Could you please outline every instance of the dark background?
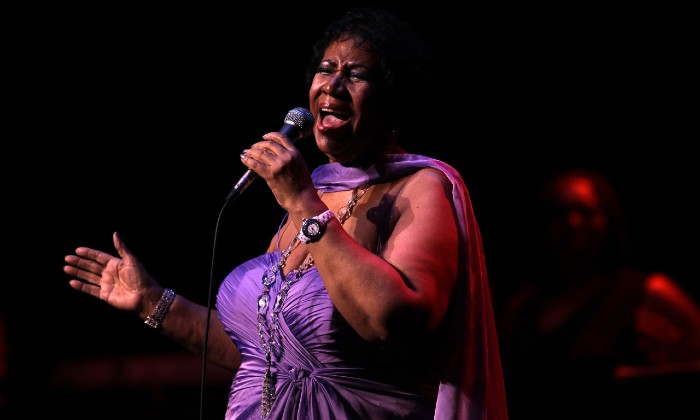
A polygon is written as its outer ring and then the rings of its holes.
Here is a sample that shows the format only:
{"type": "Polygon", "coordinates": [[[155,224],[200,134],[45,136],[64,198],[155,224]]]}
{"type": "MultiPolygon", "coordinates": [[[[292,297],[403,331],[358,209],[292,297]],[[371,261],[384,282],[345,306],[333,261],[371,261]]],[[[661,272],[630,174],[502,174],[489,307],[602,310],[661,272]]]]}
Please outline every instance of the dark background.
{"type": "MultiPolygon", "coordinates": [[[[181,381],[129,378],[127,361],[150,355],[180,357],[184,352],[133,317],[68,287],[62,257],[82,245],[112,252],[111,232],[117,231],[160,283],[202,304],[228,270],[264,249],[283,215],[263,183],[255,183],[222,212],[226,195],[245,170],[237,155],[264,133],[278,129],[288,109],[308,105],[304,75],[312,41],[346,6],[304,3],[284,6],[248,5],[244,8],[84,6],[46,6],[12,11],[4,71],[7,108],[3,173],[5,189],[5,280],[0,302],[8,324],[11,354],[10,398],[16,411],[62,413],[77,418],[123,418],[157,418],[168,415],[195,419],[199,402],[198,358],[187,359],[193,368],[181,381]]],[[[617,185],[629,217],[635,264],[671,274],[694,296],[700,298],[697,131],[697,44],[690,39],[689,10],[631,6],[442,6],[433,2],[417,6],[388,6],[412,21],[434,48],[440,61],[434,135],[412,150],[449,162],[463,174],[481,227],[495,300],[517,283],[518,248],[523,247],[528,201],[546,176],[566,167],[583,166],[603,171],[617,185]]],[[[211,418],[221,418],[228,378],[213,369],[209,391],[211,418]]],[[[297,142],[312,166],[322,162],[310,138],[297,142]]]]}

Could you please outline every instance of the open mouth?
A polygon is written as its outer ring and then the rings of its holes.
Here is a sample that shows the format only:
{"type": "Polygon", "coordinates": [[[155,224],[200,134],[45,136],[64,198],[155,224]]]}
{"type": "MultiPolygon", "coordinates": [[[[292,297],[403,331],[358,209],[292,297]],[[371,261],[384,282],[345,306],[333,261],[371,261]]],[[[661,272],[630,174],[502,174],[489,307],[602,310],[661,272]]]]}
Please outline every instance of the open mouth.
{"type": "Polygon", "coordinates": [[[348,112],[343,112],[333,108],[326,107],[319,109],[319,116],[323,119],[328,116],[329,116],[341,119],[346,120],[350,117],[350,113],[348,112]]]}
{"type": "Polygon", "coordinates": [[[319,109],[319,118],[323,126],[328,128],[332,128],[337,127],[341,125],[348,120],[349,120],[352,114],[349,112],[342,112],[337,109],[328,107],[324,107],[319,109]]]}

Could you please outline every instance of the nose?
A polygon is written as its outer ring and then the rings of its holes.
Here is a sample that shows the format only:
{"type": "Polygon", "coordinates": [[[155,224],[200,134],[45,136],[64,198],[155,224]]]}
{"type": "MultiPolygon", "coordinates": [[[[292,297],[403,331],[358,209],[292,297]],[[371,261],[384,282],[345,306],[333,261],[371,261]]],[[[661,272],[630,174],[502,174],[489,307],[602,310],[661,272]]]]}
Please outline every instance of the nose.
{"type": "Polygon", "coordinates": [[[344,76],[340,73],[336,73],[328,79],[324,86],[323,92],[329,95],[336,95],[344,90],[344,76]]]}
{"type": "Polygon", "coordinates": [[[582,226],[584,222],[584,217],[581,213],[581,212],[576,211],[572,211],[567,214],[567,224],[572,228],[578,228],[582,226]]]}

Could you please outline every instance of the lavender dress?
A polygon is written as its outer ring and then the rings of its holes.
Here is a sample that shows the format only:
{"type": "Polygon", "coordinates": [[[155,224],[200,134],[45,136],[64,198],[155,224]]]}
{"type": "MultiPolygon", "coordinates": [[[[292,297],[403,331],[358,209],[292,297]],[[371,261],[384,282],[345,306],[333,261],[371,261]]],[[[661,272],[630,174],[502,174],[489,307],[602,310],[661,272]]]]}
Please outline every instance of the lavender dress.
{"type": "MultiPolygon", "coordinates": [[[[445,163],[419,155],[388,155],[385,162],[366,168],[346,167],[337,163],[319,166],[312,174],[316,188],[327,192],[349,190],[359,186],[380,183],[408,175],[426,166],[442,170],[453,183],[454,208],[459,220],[461,253],[460,278],[455,288],[447,318],[430,351],[417,358],[405,349],[392,349],[365,342],[345,322],[336,310],[315,267],[305,270],[299,280],[290,287],[279,318],[282,354],[273,358],[272,370],[276,378],[276,395],[268,419],[507,419],[502,373],[480,234],[473,213],[466,188],[459,174],[445,163]]],[[[235,268],[224,280],[217,294],[217,310],[226,330],[241,352],[242,362],[231,387],[226,419],[260,419],[262,385],[266,362],[258,331],[257,303],[262,291],[261,279],[265,270],[279,260],[280,252],[276,251],[252,259],[235,268]]],[[[279,279],[269,287],[272,303],[283,284],[279,279]]]]}

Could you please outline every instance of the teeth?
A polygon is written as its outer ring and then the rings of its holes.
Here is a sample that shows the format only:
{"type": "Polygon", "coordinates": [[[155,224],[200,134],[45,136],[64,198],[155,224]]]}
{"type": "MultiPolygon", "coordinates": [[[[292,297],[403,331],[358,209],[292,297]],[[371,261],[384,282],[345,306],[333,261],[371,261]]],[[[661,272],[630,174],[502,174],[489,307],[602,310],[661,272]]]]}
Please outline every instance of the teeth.
{"type": "Polygon", "coordinates": [[[320,112],[337,114],[338,115],[347,115],[347,113],[338,111],[332,108],[320,108],[320,112]]]}

